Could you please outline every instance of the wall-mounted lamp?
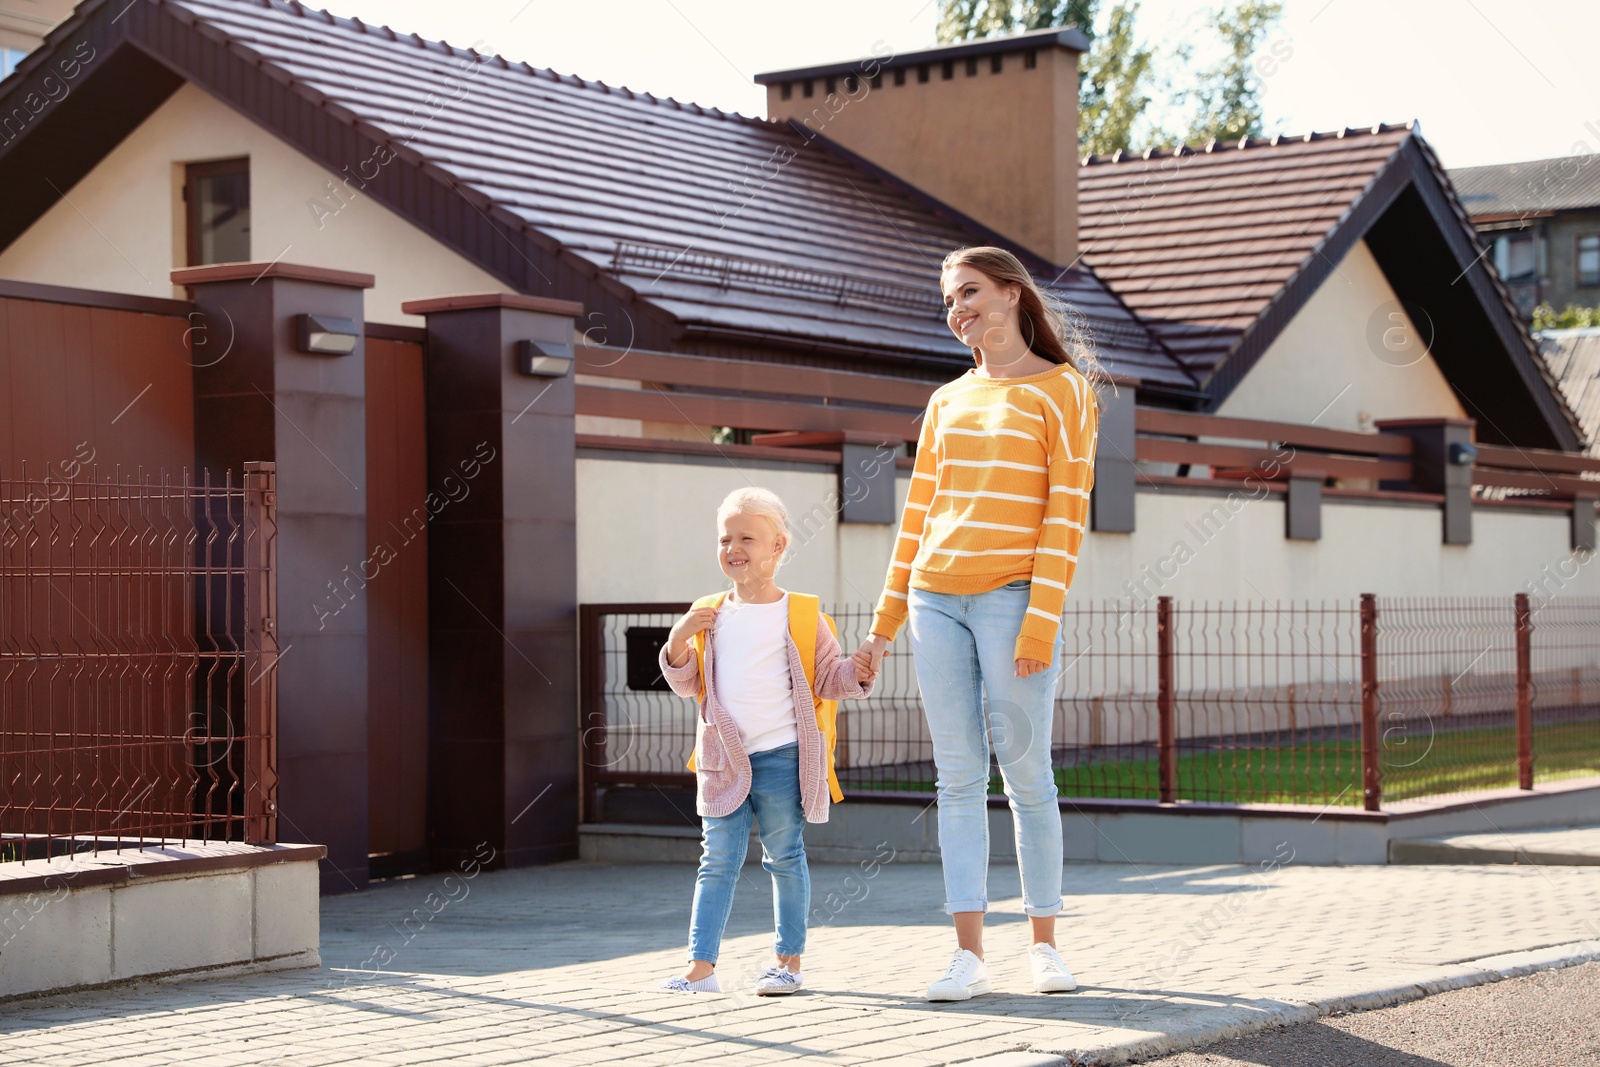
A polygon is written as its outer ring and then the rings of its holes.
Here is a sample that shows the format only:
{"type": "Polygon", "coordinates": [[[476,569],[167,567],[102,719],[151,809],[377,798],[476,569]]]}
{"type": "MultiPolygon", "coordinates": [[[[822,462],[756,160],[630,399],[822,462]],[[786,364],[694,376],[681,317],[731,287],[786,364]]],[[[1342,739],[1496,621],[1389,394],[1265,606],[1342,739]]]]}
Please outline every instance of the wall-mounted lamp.
{"type": "Polygon", "coordinates": [[[1450,465],[1463,466],[1470,466],[1474,464],[1479,454],[1478,450],[1474,445],[1460,442],[1450,443],[1448,457],[1450,465]]]}
{"type": "Polygon", "coordinates": [[[297,345],[299,351],[318,354],[347,355],[354,351],[360,339],[362,331],[359,324],[350,319],[314,314],[302,314],[296,317],[297,345]]]}
{"type": "Polygon", "coordinates": [[[522,375],[557,378],[566,376],[573,363],[574,355],[571,345],[559,342],[523,340],[517,343],[518,369],[522,375]]]}

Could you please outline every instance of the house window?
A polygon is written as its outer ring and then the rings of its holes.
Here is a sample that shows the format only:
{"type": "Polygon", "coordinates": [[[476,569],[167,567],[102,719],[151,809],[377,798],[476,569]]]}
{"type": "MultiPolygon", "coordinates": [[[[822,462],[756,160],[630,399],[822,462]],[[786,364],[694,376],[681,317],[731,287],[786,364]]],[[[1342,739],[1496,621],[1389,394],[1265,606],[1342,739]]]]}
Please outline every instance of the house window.
{"type": "Polygon", "coordinates": [[[1581,285],[1600,285],[1600,234],[1588,234],[1577,237],[1576,257],[1577,261],[1577,283],[1581,285]]]}
{"type": "Polygon", "coordinates": [[[27,55],[25,51],[9,48],[0,47],[0,79],[9,77],[17,65],[27,55]]]}
{"type": "Polygon", "coordinates": [[[1531,232],[1521,232],[1496,236],[1494,244],[1494,261],[1497,273],[1508,282],[1529,279],[1536,273],[1535,242],[1531,232]]]}
{"type": "Polygon", "coordinates": [[[187,164],[184,195],[187,211],[187,245],[189,266],[229,262],[244,262],[250,260],[250,200],[248,159],[187,164]]]}

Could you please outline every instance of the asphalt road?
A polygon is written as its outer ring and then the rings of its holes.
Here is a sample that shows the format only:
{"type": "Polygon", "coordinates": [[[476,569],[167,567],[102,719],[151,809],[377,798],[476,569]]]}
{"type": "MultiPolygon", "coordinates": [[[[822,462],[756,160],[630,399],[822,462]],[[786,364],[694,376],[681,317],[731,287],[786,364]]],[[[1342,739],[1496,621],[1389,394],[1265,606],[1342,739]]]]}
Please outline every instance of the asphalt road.
{"type": "Polygon", "coordinates": [[[1386,1009],[1333,1015],[1313,1023],[1271,1030],[1147,1062],[1152,1067],[1600,1067],[1600,961],[1434,995],[1386,1009]]]}

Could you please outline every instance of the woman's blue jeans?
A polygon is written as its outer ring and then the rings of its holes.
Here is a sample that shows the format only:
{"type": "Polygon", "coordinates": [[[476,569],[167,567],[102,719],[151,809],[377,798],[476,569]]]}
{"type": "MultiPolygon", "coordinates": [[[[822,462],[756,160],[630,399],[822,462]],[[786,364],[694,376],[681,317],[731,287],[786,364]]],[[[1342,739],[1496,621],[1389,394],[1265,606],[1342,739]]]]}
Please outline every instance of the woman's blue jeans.
{"type": "Polygon", "coordinates": [[[1029,602],[1030,583],[1024,579],[978,595],[942,594],[911,588],[908,595],[908,629],[937,771],[938,825],[948,913],[986,911],[989,846],[987,806],[991,739],[1013,818],[1025,909],[1029,916],[1051,916],[1062,910],[1063,831],[1051,761],[1051,739],[1055,693],[1062,669],[1064,633],[1058,638],[1051,666],[1026,678],[1015,678],[1015,645],[1029,602]]]}
{"type": "Polygon", "coordinates": [[[689,959],[717,963],[723,933],[731,911],[736,885],[746,858],[752,819],[757,823],[763,851],[763,867],[770,873],[773,884],[777,955],[800,955],[805,951],[806,919],[810,904],[810,881],[803,840],[804,819],[800,789],[798,743],[790,744],[751,755],[752,781],[750,792],[739,808],[726,817],[703,817],[703,852],[696,883],[691,919],[689,959]]]}

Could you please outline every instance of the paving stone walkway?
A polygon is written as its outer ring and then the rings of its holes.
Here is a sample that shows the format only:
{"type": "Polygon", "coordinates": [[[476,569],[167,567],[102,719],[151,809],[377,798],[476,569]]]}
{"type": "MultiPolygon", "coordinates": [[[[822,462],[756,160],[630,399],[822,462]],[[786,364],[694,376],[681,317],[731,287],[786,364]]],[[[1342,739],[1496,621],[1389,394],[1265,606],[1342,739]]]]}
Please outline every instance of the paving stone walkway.
{"type": "Polygon", "coordinates": [[[0,1008],[0,1064],[222,1067],[340,1064],[718,1064],[817,1063],[915,1067],[970,1061],[1017,1067],[1073,1062],[1118,1063],[1336,1009],[1379,1005],[1565,961],[1600,957],[1600,871],[1557,866],[1249,867],[1067,866],[1068,907],[1060,926],[1063,954],[1080,979],[1079,992],[1046,997],[1030,993],[1024,957],[1027,929],[1014,867],[994,868],[987,949],[996,993],[961,1004],[929,1005],[920,993],[943,969],[954,943],[943,915],[940,868],[889,860],[877,865],[813,865],[814,922],[804,966],[809,991],[786,998],[757,998],[747,991],[772,946],[770,891],[760,867],[746,867],[719,972],[728,994],[681,995],[653,991],[654,982],[681,966],[694,871],[690,866],[573,864],[530,870],[403,879],[323,902],[322,970],[155,983],[12,1003],[0,1008]]]}

